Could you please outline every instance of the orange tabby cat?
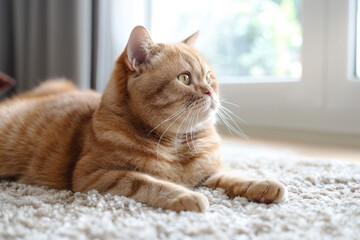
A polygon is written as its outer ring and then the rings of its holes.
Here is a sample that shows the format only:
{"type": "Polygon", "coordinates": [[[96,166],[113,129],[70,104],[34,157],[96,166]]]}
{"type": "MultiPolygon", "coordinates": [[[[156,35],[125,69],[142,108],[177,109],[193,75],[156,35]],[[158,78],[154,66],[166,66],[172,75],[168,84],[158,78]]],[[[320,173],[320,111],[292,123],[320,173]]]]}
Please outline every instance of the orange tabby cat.
{"type": "Polygon", "coordinates": [[[101,193],[108,193],[127,196],[152,206],[175,210],[204,211],[208,206],[208,201],[205,196],[190,189],[196,186],[206,186],[212,188],[224,188],[230,197],[241,196],[259,202],[280,202],[284,197],[286,189],[282,183],[268,179],[256,179],[234,174],[223,169],[219,151],[219,138],[214,126],[216,112],[219,106],[218,91],[218,83],[209,65],[193,48],[197,33],[180,43],[172,44],[153,43],[146,29],[140,25],[133,29],[126,48],[116,62],[114,71],[102,97],[93,91],[79,91],[69,81],[46,82],[33,90],[8,100],[0,104],[0,177],[14,177],[23,183],[46,185],[52,188],[86,192],[94,188],[101,193]]]}

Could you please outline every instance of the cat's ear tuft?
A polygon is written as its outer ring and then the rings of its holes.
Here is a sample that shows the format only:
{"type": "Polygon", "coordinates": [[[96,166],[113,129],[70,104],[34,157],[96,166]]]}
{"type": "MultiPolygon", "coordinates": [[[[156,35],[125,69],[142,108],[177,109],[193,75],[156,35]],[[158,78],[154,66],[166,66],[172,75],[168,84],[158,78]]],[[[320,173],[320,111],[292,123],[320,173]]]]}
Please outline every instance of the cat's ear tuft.
{"type": "Polygon", "coordinates": [[[199,35],[199,31],[196,32],[184,40],[182,42],[194,48],[195,48],[195,44],[197,39],[199,35]]]}
{"type": "Polygon", "coordinates": [[[125,60],[126,64],[130,71],[134,71],[136,70],[138,65],[146,62],[148,59],[151,48],[154,44],[147,29],[143,26],[136,26],[132,31],[129,38],[126,49],[127,51],[127,56],[125,60]]]}

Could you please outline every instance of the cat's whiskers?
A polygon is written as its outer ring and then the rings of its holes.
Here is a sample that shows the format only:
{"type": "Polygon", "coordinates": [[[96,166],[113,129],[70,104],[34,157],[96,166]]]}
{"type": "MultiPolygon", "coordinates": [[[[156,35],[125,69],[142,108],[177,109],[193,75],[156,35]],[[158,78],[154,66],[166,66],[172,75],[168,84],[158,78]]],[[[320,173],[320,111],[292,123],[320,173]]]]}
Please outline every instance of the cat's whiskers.
{"type": "Polygon", "coordinates": [[[228,129],[230,129],[230,130],[238,135],[242,136],[242,133],[235,128],[229,121],[230,119],[226,116],[224,115],[222,111],[219,111],[218,113],[221,118],[222,121],[224,122],[228,129]]]}
{"type": "MultiPolygon", "coordinates": [[[[198,122],[198,118],[199,114],[202,109],[200,108],[197,113],[195,122],[197,125],[198,122]]],[[[197,150],[195,147],[196,152],[197,154],[197,150]]],[[[195,132],[194,135],[195,137],[195,132]]]]}
{"type": "Polygon", "coordinates": [[[162,139],[162,138],[170,127],[185,113],[185,109],[184,111],[182,111],[180,115],[178,115],[172,123],[168,126],[160,137],[158,142],[157,145],[157,158],[158,160],[158,155],[160,143],[162,139]]]}
{"type": "MultiPolygon", "coordinates": [[[[247,122],[235,114],[230,110],[227,108],[222,104],[219,105],[219,110],[217,113],[220,118],[224,123],[227,128],[231,134],[232,136],[232,132],[233,132],[242,137],[248,138],[247,137],[245,133],[244,133],[237,123],[233,118],[233,117],[237,119],[243,123],[248,124],[247,122]]],[[[223,98],[218,100],[221,102],[219,103],[223,103],[231,105],[239,108],[239,105],[233,103],[228,101],[223,98]]]]}
{"type": "Polygon", "coordinates": [[[236,107],[240,108],[240,106],[234,103],[228,101],[223,98],[219,99],[220,102],[223,102],[236,107]]]}
{"type": "MultiPolygon", "coordinates": [[[[176,133],[174,141],[176,153],[178,153],[178,148],[177,150],[178,144],[178,140],[179,140],[178,136],[181,129],[181,128],[186,120],[189,120],[186,127],[185,132],[185,138],[189,149],[192,149],[191,145],[193,146],[193,148],[196,152],[197,154],[197,149],[195,144],[194,137],[196,132],[195,131],[194,125],[197,124],[200,112],[204,110],[203,107],[205,106],[202,106],[198,107],[197,106],[195,101],[195,103],[193,104],[188,104],[187,107],[192,105],[193,107],[197,107],[198,108],[192,109],[191,108],[189,112],[187,115],[182,121],[179,126],[176,133]],[[190,141],[189,138],[189,133],[190,135],[190,141]],[[191,144],[190,143],[191,140],[191,144]]],[[[182,139],[181,137],[180,140],[182,139]]]]}
{"type": "Polygon", "coordinates": [[[186,120],[189,116],[191,112],[189,112],[187,116],[183,119],[179,127],[178,128],[177,133],[176,131],[175,142],[176,154],[177,152],[177,144],[178,134],[180,130],[182,125],[186,120]]]}
{"type": "Polygon", "coordinates": [[[230,110],[222,105],[219,105],[219,107],[222,111],[223,109],[223,112],[228,112],[226,113],[230,114],[242,122],[246,124],[248,124],[246,121],[239,117],[230,110]]]}
{"type": "MultiPolygon", "coordinates": [[[[221,120],[222,120],[232,136],[232,131],[238,135],[242,137],[247,138],[246,134],[245,134],[236,122],[231,116],[231,115],[224,110],[226,108],[220,105],[219,110],[217,113],[221,120]]],[[[231,112],[230,110],[226,109],[227,110],[231,112]]],[[[237,117],[236,115],[232,113],[234,115],[237,117]]]]}
{"type": "Polygon", "coordinates": [[[230,130],[226,121],[224,121],[222,114],[219,110],[217,113],[217,114],[221,120],[222,120],[229,132],[232,136],[233,138],[233,134],[231,130],[230,130]]]}
{"type": "Polygon", "coordinates": [[[148,136],[155,130],[159,127],[166,122],[167,122],[174,118],[178,115],[184,112],[185,111],[187,106],[184,106],[186,107],[179,109],[181,110],[178,110],[163,121],[160,123],[150,131],[147,135],[148,136]]]}
{"type": "Polygon", "coordinates": [[[191,133],[190,131],[191,137],[191,141],[195,151],[197,154],[197,150],[194,142],[193,134],[193,132],[195,136],[195,132],[193,131],[193,127],[194,123],[193,125],[196,116],[198,113],[200,109],[196,111],[193,116],[191,120],[191,133]]]}
{"type": "Polygon", "coordinates": [[[240,121],[244,121],[243,120],[229,110],[222,106],[220,106],[220,112],[221,110],[223,114],[228,117],[228,121],[229,119],[237,128],[242,134],[243,137],[247,137],[246,135],[237,123],[231,116],[230,113],[234,116],[238,118],[240,121]]]}
{"type": "MultiPolygon", "coordinates": [[[[187,126],[186,129],[186,141],[189,148],[190,150],[191,148],[191,147],[188,140],[188,134],[189,130],[188,132],[190,124],[191,121],[189,121],[187,126]]],[[[192,110],[191,109],[190,113],[194,112],[192,110]]]]}
{"type": "Polygon", "coordinates": [[[197,113],[195,122],[198,123],[198,120],[199,114],[202,109],[200,108],[197,113]]]}

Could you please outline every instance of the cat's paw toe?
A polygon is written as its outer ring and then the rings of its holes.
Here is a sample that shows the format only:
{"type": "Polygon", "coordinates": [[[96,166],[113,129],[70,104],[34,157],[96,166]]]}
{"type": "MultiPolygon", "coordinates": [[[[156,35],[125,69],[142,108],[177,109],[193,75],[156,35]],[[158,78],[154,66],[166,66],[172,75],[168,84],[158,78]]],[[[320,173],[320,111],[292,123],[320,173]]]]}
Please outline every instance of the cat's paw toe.
{"type": "Polygon", "coordinates": [[[276,202],[280,202],[285,199],[287,191],[285,186],[280,182],[275,180],[269,179],[255,179],[235,185],[232,190],[228,193],[230,197],[239,196],[245,197],[250,200],[258,202],[269,203],[276,202]]]}
{"type": "Polygon", "coordinates": [[[175,198],[170,201],[167,205],[167,208],[173,210],[177,212],[184,211],[191,211],[202,212],[206,210],[208,208],[209,204],[208,199],[203,195],[199,193],[193,192],[189,192],[191,193],[183,193],[179,195],[175,198]]]}
{"type": "Polygon", "coordinates": [[[280,202],[285,199],[286,194],[287,190],[285,186],[280,182],[275,180],[267,179],[261,179],[252,184],[247,193],[248,193],[249,199],[258,202],[269,203],[276,202],[280,202]]]}

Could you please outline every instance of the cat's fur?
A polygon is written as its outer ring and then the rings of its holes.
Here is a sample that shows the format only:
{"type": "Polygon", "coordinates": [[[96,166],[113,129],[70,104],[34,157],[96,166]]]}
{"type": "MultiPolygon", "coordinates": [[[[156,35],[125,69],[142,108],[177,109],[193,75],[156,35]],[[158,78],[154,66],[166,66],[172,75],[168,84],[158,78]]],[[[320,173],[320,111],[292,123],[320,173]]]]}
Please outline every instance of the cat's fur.
{"type": "Polygon", "coordinates": [[[286,190],[282,183],[268,179],[257,179],[236,175],[224,170],[221,162],[219,150],[219,138],[214,126],[215,114],[219,104],[218,95],[218,84],[209,65],[196,51],[193,46],[197,33],[180,43],[172,44],[154,44],[144,27],[138,26],[133,30],[126,48],[116,62],[114,71],[102,97],[98,93],[91,91],[80,91],[68,81],[46,82],[33,90],[8,100],[0,104],[0,177],[14,177],[23,183],[46,185],[52,188],[86,192],[94,188],[100,192],[127,196],[152,206],[175,210],[204,211],[208,205],[207,197],[190,189],[196,186],[207,186],[213,188],[224,188],[229,196],[243,196],[258,202],[280,202],[284,197],[286,190]],[[191,78],[191,85],[184,85],[176,77],[182,73],[188,73],[191,78]],[[212,79],[210,85],[206,81],[206,75],[209,71],[212,79]]]}

